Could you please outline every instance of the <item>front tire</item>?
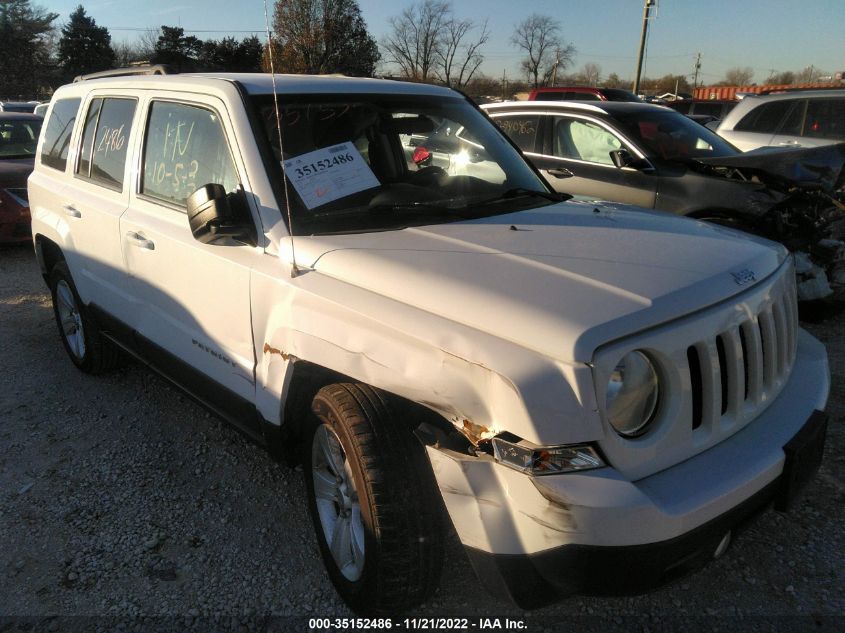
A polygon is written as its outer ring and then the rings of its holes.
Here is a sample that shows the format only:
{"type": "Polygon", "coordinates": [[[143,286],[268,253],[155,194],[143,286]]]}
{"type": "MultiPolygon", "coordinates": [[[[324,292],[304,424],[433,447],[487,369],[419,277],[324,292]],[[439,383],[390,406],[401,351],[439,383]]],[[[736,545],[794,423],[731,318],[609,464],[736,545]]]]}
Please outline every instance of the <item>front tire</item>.
{"type": "Polygon", "coordinates": [[[79,297],[66,263],[62,261],[57,263],[51,271],[49,279],[55,318],[63,345],[68,355],[77,368],[87,373],[98,374],[110,370],[118,364],[120,359],[120,352],[111,342],[104,338],[79,297]]]}
{"type": "Polygon", "coordinates": [[[367,615],[395,614],[424,602],[437,587],[443,560],[443,532],[439,494],[424,448],[396,415],[386,394],[362,384],[336,384],[322,388],[313,400],[312,409],[314,415],[305,438],[304,469],[309,505],[323,559],[331,579],[339,594],[354,611],[367,615]]]}

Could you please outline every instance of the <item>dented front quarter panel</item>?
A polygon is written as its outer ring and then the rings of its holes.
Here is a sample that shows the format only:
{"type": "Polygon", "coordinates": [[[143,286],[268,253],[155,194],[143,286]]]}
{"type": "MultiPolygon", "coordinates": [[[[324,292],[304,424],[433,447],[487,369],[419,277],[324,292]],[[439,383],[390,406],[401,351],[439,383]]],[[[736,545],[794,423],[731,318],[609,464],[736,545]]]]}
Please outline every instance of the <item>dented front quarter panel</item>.
{"type": "Polygon", "coordinates": [[[506,430],[539,445],[597,440],[601,433],[590,369],[585,364],[562,362],[477,330],[308,269],[291,278],[287,262],[269,255],[254,269],[251,287],[256,358],[257,408],[266,420],[279,421],[295,361],[302,359],[403,397],[437,411],[475,442],[506,430]]]}

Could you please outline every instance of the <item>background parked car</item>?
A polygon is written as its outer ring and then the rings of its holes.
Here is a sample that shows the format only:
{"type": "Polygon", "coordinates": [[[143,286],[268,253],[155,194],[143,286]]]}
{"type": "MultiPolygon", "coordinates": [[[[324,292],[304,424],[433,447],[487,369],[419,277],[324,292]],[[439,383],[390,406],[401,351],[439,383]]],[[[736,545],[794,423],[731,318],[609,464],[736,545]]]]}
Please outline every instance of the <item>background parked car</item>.
{"type": "Polygon", "coordinates": [[[676,101],[666,102],[667,106],[683,114],[692,115],[708,115],[722,120],[739,102],[738,100],[729,99],[696,100],[698,99],[682,99],[676,101]]]}
{"type": "Polygon", "coordinates": [[[9,112],[32,113],[35,107],[39,102],[35,101],[21,102],[19,101],[7,101],[3,102],[0,102],[0,112],[9,112]]]}
{"type": "Polygon", "coordinates": [[[845,270],[839,270],[839,259],[845,260],[845,228],[842,221],[842,166],[845,161],[845,145],[804,150],[771,150],[744,154],[726,140],[674,110],[652,104],[603,102],[581,103],[515,102],[483,106],[486,111],[523,151],[557,191],[599,199],[628,203],[716,222],[781,241],[794,251],[810,254],[799,291],[805,300],[828,296],[838,288],[845,289],[845,270]]]}
{"type": "Polygon", "coordinates": [[[30,223],[30,214],[27,191],[27,179],[33,168],[37,142],[43,119],[37,115],[6,112],[0,114],[0,243],[25,242],[31,240],[30,223]]]}
{"type": "Polygon", "coordinates": [[[562,87],[547,87],[537,88],[531,91],[527,100],[559,101],[564,100],[603,101],[620,101],[637,102],[642,101],[635,94],[627,90],[615,88],[601,88],[586,86],[566,86],[562,87]]]}
{"type": "Polygon", "coordinates": [[[811,91],[794,91],[764,95],[748,95],[725,117],[717,129],[719,134],[744,151],[766,146],[809,147],[824,145],[845,141],[845,90],[815,90],[811,91]]]}

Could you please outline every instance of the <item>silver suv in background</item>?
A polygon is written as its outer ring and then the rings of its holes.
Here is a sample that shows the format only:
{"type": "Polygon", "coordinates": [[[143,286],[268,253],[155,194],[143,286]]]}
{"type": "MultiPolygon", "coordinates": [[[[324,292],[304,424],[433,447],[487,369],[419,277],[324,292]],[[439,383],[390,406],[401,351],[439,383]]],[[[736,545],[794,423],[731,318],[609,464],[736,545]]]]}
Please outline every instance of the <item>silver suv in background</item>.
{"type": "Polygon", "coordinates": [[[845,141],[845,89],[785,92],[776,94],[746,96],[722,121],[717,130],[720,135],[743,151],[747,151],[766,146],[807,147],[827,145],[845,141]]]}

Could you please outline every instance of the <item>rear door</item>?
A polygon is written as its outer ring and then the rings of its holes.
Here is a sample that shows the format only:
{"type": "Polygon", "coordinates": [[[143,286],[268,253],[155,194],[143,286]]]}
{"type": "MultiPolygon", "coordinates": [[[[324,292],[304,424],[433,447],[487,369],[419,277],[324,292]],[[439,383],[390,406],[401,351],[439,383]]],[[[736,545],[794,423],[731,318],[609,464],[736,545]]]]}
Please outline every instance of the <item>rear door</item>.
{"type": "Polygon", "coordinates": [[[73,166],[73,176],[66,187],[58,193],[58,205],[69,227],[65,252],[74,281],[83,302],[93,304],[120,318],[126,318],[130,312],[120,242],[119,221],[128,205],[129,189],[127,185],[129,167],[127,157],[137,129],[136,118],[138,98],[131,96],[95,92],[83,103],[82,112],[84,117],[80,142],[73,166]]]}
{"type": "Polygon", "coordinates": [[[261,249],[234,241],[203,244],[193,238],[186,212],[186,198],[201,186],[211,183],[223,184],[227,192],[235,192],[246,180],[223,102],[210,97],[191,96],[190,100],[176,94],[153,99],[144,104],[144,133],[138,144],[138,176],[130,204],[120,223],[121,242],[137,310],[129,322],[137,334],[137,344],[145,347],[145,352],[159,370],[186,385],[197,396],[236,420],[246,420],[241,414],[254,399],[254,357],[250,320],[250,270],[261,249]]]}
{"type": "Polygon", "coordinates": [[[789,114],[772,140],[772,144],[777,146],[812,147],[825,145],[845,141],[845,98],[837,97],[830,98],[816,98],[800,100],[789,114]]]}
{"type": "Polygon", "coordinates": [[[761,147],[776,145],[795,146],[800,145],[799,137],[805,100],[797,99],[779,99],[763,103],[752,109],[741,119],[736,124],[733,130],[720,130],[720,134],[734,145],[743,151],[748,151],[761,147]],[[779,131],[783,131],[782,137],[777,142],[774,137],[779,131]]]}

